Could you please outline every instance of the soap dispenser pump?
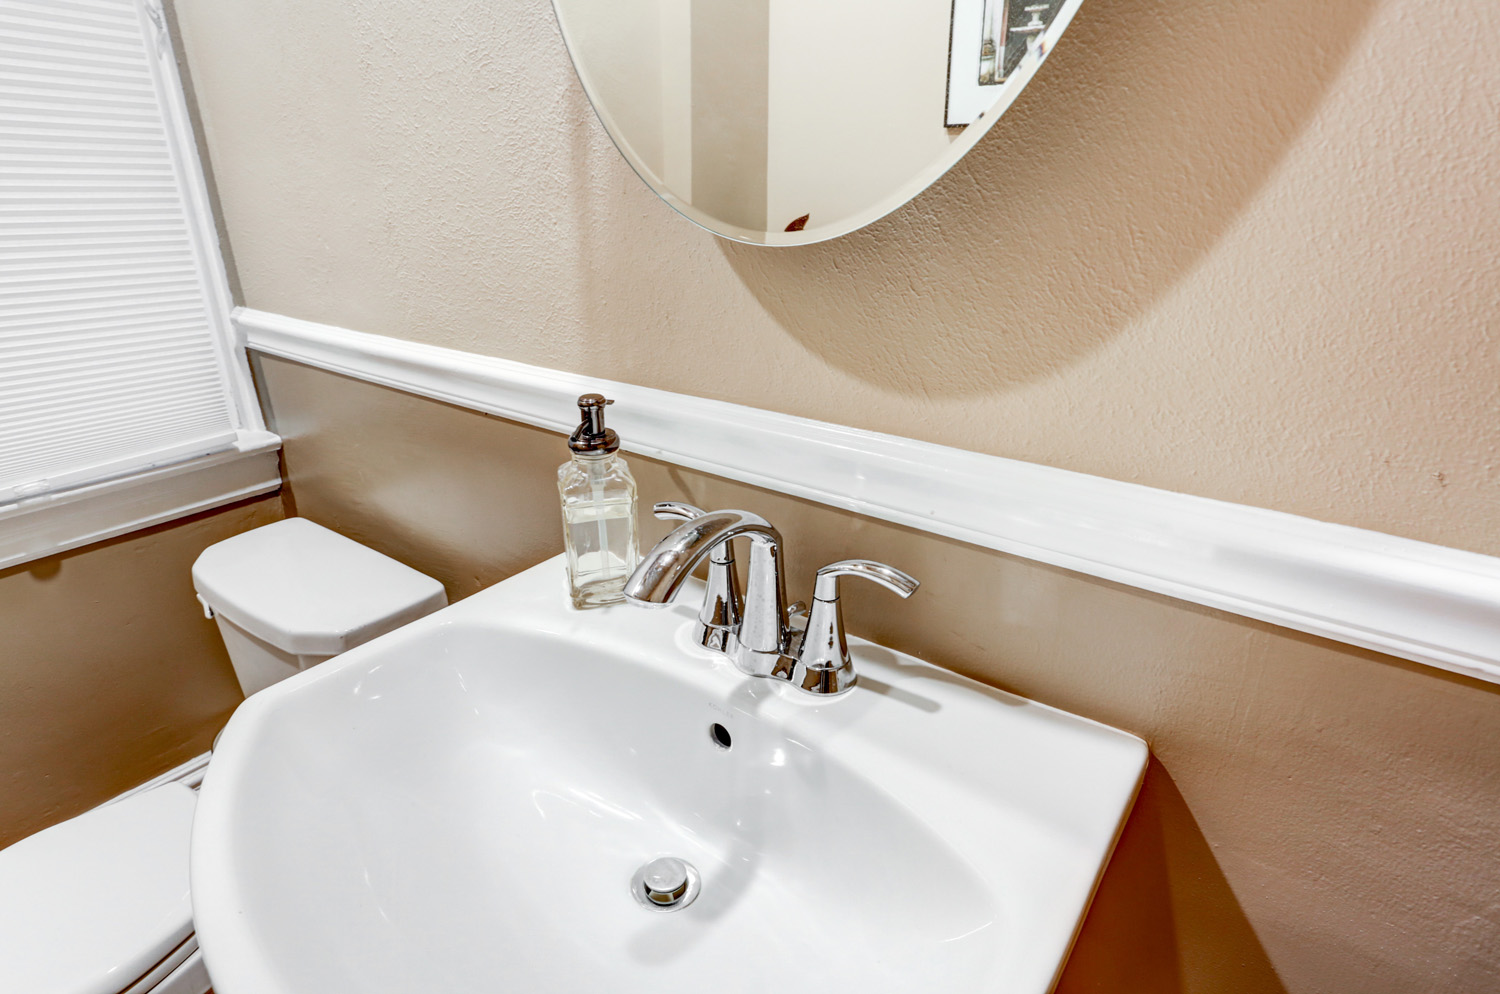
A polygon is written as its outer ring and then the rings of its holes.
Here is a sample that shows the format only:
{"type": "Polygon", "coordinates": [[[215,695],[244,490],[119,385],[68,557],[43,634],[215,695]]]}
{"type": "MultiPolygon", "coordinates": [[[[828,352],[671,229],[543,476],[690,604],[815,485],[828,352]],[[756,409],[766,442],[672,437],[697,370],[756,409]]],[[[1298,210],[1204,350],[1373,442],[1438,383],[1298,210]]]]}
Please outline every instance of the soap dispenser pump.
{"type": "Polygon", "coordinates": [[[636,523],[637,487],[624,458],[616,454],[620,444],[618,434],[604,425],[604,408],[614,402],[595,392],[579,396],[580,424],[568,439],[572,458],[558,469],[558,485],[562,506],[570,599],[575,608],[587,608],[622,602],[624,584],[637,565],[639,556],[636,523]]]}

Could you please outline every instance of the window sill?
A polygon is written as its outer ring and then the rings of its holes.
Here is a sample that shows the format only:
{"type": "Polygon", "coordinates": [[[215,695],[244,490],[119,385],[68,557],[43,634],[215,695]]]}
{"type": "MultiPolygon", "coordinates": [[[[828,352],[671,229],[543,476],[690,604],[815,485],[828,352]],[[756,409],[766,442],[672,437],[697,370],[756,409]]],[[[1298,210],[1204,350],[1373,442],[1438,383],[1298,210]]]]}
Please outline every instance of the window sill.
{"type": "Polygon", "coordinates": [[[281,438],[267,431],[241,430],[233,449],[103,482],[0,506],[0,570],[278,489],[281,485],[278,455],[281,438]]]}

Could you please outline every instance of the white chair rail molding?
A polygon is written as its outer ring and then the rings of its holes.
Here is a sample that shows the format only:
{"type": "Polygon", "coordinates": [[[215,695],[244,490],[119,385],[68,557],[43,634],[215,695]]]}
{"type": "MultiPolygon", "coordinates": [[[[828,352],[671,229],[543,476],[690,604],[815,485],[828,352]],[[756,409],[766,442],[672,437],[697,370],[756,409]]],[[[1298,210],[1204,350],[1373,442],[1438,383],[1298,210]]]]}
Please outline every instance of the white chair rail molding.
{"type": "Polygon", "coordinates": [[[629,451],[993,549],[1403,658],[1485,681],[1500,683],[1500,559],[1284,513],[1204,498],[696,397],[614,382],[242,308],[233,317],[249,349],[535,426],[566,432],[572,425],[564,419],[578,393],[600,389],[619,400],[612,417],[629,451]]]}

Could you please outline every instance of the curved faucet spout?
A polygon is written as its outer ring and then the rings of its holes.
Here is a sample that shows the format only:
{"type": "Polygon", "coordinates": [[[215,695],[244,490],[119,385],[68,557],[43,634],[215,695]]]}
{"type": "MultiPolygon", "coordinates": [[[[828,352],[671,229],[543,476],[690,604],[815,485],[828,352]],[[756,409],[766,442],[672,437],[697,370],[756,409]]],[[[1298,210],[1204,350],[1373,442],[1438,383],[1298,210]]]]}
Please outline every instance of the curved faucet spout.
{"type": "Polygon", "coordinates": [[[629,601],[646,606],[663,606],[671,601],[702,559],[721,543],[743,534],[780,547],[781,537],[778,531],[760,516],[740,510],[723,510],[703,514],[680,525],[660,541],[643,559],[626,583],[624,593],[629,601]]]}
{"type": "Polygon", "coordinates": [[[756,676],[775,676],[789,679],[793,660],[786,654],[789,638],[784,581],[781,566],[781,534],[762,517],[742,510],[723,510],[700,515],[674,529],[646,555],[625,585],[624,593],[629,602],[658,607],[672,600],[695,567],[718,545],[741,535],[750,537],[751,545],[743,607],[737,630],[729,634],[724,651],[744,673],[756,676]]]}

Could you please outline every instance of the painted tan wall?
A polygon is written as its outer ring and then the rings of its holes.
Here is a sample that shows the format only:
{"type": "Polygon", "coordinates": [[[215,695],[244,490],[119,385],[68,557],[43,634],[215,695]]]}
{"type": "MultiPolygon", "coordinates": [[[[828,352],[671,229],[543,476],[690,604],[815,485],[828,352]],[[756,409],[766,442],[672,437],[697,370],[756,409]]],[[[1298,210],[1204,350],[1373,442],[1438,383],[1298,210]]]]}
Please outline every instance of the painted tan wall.
{"type": "Polygon", "coordinates": [[[273,495],[0,571],[0,848],[93,806],[203,752],[242,697],[213,621],[205,620],[194,596],[190,575],[191,563],[207,545],[282,517],[281,500],[273,495]]]}
{"type": "Polygon", "coordinates": [[[591,115],[546,2],[176,0],[246,304],[269,311],[948,443],[1159,487],[1252,504],[1489,553],[1500,553],[1500,250],[1500,128],[1500,4],[1468,4],[1438,13],[1423,0],[1088,1],[1034,85],[959,168],[905,209],[863,232],[817,247],[772,251],[718,241],[671,214],[635,179],[591,115]]]}
{"type": "MultiPolygon", "coordinates": [[[[619,160],[580,95],[546,4],[177,0],[245,304],[295,316],[801,414],[1500,554],[1497,441],[1500,188],[1494,172],[1500,7],[1468,4],[1440,31],[1417,0],[1258,1],[1090,0],[1036,84],[958,169],[907,208],[863,232],[823,246],[769,252],[713,240],[664,210],[619,160]]],[[[927,581],[920,598],[895,609],[875,591],[849,595],[854,629],[1034,698],[1137,731],[1151,741],[1156,761],[1062,986],[1072,991],[1488,991],[1500,986],[1499,707],[1496,690],[1393,660],[638,459],[644,500],[673,496],[764,511],[788,533],[796,573],[851,553],[890,559],[927,581]]],[[[287,449],[295,509],[441,577],[458,597],[558,549],[552,481],[557,438],[469,413],[268,361],[267,388],[287,449]]]]}
{"type": "MultiPolygon", "coordinates": [[[[1134,731],[1150,741],[1154,757],[1144,789],[1059,989],[1067,994],[1210,994],[1483,992],[1500,988],[1500,766],[1500,688],[633,456],[643,507],[660,498],[755,509],[779,525],[787,540],[791,596],[806,599],[815,567],[854,554],[892,562],[924,580],[920,594],[904,604],[873,587],[850,586],[844,601],[851,630],[1023,695],[1134,731]]],[[[274,359],[263,359],[261,377],[270,414],[283,438],[294,509],[441,579],[456,600],[562,549],[554,470],[567,457],[561,436],[274,359]]],[[[667,526],[648,519],[643,534],[654,540],[667,526]]]]}

